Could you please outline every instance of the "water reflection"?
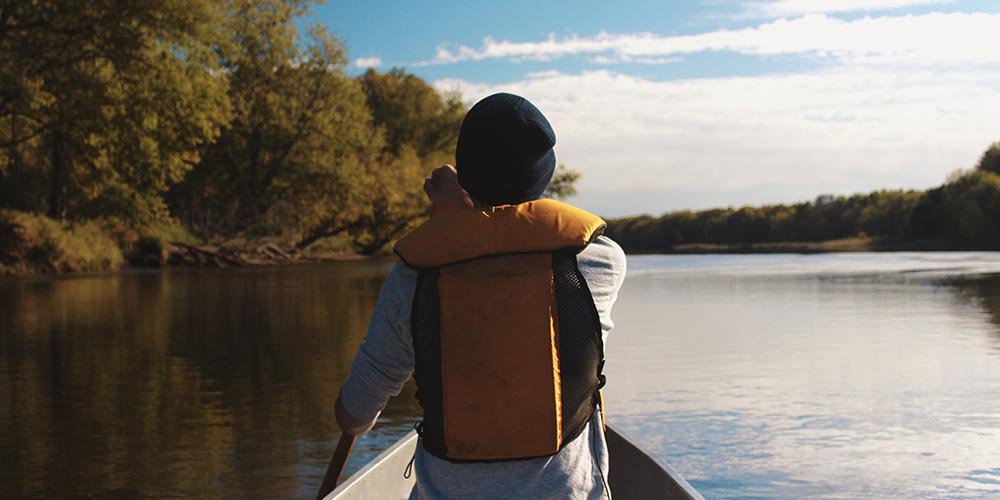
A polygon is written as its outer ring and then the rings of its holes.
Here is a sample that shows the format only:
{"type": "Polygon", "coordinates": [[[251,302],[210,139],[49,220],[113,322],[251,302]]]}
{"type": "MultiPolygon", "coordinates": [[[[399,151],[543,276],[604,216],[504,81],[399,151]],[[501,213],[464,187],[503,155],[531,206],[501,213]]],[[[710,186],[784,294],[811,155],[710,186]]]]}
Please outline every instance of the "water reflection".
{"type": "MultiPolygon", "coordinates": [[[[1000,409],[1000,274],[1000,258],[995,254],[895,254],[835,256],[649,256],[630,259],[630,275],[615,311],[617,327],[609,340],[609,415],[675,466],[710,498],[990,498],[1000,493],[1000,409]]],[[[0,281],[0,498],[312,498],[337,436],[331,405],[364,333],[379,287],[392,261],[360,261],[301,267],[216,271],[182,271],[0,281]]],[[[418,413],[410,387],[386,409],[381,425],[357,444],[352,470],[409,430],[418,413]]]]}
{"type": "Polygon", "coordinates": [[[636,435],[651,437],[652,446],[710,498],[995,498],[1000,490],[1000,415],[994,399],[1000,392],[996,307],[1000,284],[968,271],[970,267],[1000,269],[1000,256],[985,253],[967,263],[953,255],[853,256],[838,261],[839,256],[789,256],[716,265],[709,260],[663,265],[632,259],[641,271],[630,276],[616,312],[617,327],[609,344],[609,412],[636,435]]]}
{"type": "MultiPolygon", "coordinates": [[[[10,281],[0,287],[0,427],[0,492],[12,498],[65,498],[86,493],[88,498],[221,498],[239,495],[249,498],[306,498],[313,494],[336,436],[331,407],[362,336],[388,264],[384,262],[363,262],[304,268],[280,268],[222,272],[198,271],[10,281]]],[[[387,412],[390,419],[401,410],[398,404],[387,412]]],[[[401,400],[406,415],[414,412],[401,400]]]]}
{"type": "Polygon", "coordinates": [[[991,332],[994,339],[993,345],[1000,351],[1000,274],[986,274],[984,275],[953,279],[949,283],[960,300],[967,300],[976,304],[982,311],[991,323],[997,326],[991,332]]]}

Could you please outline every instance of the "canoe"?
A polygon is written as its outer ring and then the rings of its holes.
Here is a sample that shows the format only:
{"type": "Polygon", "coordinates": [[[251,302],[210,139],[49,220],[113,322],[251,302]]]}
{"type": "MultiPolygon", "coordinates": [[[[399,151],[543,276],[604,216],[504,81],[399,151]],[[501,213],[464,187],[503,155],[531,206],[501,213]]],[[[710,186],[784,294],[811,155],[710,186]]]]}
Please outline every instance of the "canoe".
{"type": "MultiPolygon", "coordinates": [[[[668,464],[642,448],[639,444],[613,425],[609,424],[606,433],[610,458],[609,483],[614,498],[630,500],[705,500],[702,496],[668,464]]],[[[416,432],[410,432],[396,443],[332,491],[324,500],[372,500],[407,499],[414,484],[414,478],[405,479],[402,473],[413,456],[418,442],[416,432]]]]}

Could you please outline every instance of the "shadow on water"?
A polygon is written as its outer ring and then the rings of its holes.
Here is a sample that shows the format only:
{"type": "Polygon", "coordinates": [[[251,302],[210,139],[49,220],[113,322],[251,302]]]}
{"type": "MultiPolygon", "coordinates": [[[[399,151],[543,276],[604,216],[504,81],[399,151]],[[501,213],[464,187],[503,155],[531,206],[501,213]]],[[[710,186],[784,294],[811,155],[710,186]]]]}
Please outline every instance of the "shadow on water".
{"type": "MultiPolygon", "coordinates": [[[[291,268],[141,273],[59,279],[26,279],[0,282],[0,432],[0,497],[19,498],[311,498],[338,434],[331,407],[363,335],[380,286],[391,263],[374,261],[291,268]]],[[[410,396],[386,409],[388,420],[411,421],[410,396]]],[[[388,435],[403,432],[390,426],[388,435]]]]}

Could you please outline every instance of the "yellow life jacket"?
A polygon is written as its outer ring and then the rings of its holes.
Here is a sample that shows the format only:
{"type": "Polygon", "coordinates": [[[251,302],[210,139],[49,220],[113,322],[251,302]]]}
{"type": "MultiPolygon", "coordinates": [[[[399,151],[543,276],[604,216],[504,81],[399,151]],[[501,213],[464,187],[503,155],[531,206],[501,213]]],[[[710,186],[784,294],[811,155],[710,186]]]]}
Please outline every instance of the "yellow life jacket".
{"type": "Polygon", "coordinates": [[[454,461],[512,460],[552,455],[582,432],[600,402],[600,388],[604,386],[601,326],[593,298],[577,266],[576,255],[604,231],[605,223],[599,217],[561,202],[542,200],[519,204],[477,210],[452,210],[436,215],[396,243],[395,253],[419,274],[411,317],[418,398],[425,412],[420,432],[425,449],[438,457],[454,461]]]}

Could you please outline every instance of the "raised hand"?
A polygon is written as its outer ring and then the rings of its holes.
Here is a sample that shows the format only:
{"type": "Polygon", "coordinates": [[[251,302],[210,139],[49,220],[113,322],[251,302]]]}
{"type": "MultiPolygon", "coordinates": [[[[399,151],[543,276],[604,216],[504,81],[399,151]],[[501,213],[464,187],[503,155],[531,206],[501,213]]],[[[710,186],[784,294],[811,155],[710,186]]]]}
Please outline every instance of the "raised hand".
{"type": "Polygon", "coordinates": [[[457,171],[454,166],[446,164],[435,169],[430,177],[425,179],[423,189],[430,200],[434,203],[435,213],[451,209],[472,208],[474,204],[471,198],[458,182],[457,171]]]}

